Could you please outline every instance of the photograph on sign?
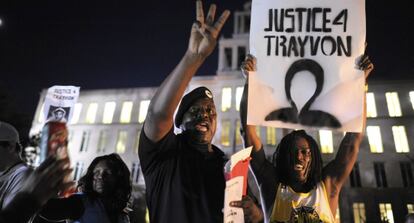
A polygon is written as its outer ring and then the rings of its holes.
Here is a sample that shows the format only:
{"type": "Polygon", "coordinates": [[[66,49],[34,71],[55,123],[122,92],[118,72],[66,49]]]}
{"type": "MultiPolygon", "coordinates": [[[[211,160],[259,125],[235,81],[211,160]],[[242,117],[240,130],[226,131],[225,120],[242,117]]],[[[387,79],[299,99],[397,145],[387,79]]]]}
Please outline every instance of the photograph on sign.
{"type": "Polygon", "coordinates": [[[49,111],[47,116],[47,120],[50,121],[67,122],[70,111],[70,107],[58,107],[51,105],[50,104],[49,111]]]}
{"type": "Polygon", "coordinates": [[[68,123],[70,120],[73,114],[74,107],[77,101],[79,96],[79,92],[80,88],[75,86],[51,86],[47,91],[45,98],[43,109],[46,122],[54,121],[68,123]]]}

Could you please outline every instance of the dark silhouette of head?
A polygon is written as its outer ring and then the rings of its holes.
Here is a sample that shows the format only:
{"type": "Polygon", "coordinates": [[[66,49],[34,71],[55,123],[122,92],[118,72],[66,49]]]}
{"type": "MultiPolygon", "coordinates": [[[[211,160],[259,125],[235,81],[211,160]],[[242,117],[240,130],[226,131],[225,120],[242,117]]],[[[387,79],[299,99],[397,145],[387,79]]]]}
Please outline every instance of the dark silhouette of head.
{"type": "Polygon", "coordinates": [[[298,182],[301,184],[305,191],[308,191],[315,187],[317,183],[321,181],[322,169],[322,161],[321,154],[319,150],[318,146],[315,140],[303,130],[299,130],[297,131],[293,131],[287,135],[283,137],[281,141],[277,147],[275,152],[273,156],[273,163],[276,169],[276,173],[279,179],[280,183],[287,185],[291,185],[299,180],[295,178],[295,168],[297,169],[298,164],[297,157],[297,142],[305,139],[310,150],[310,163],[306,167],[299,165],[300,168],[308,168],[306,172],[305,179],[303,182],[298,182]]]}
{"type": "Polygon", "coordinates": [[[22,147],[20,143],[19,136],[19,134],[15,127],[8,123],[0,121],[0,169],[6,169],[11,165],[12,165],[17,162],[15,161],[22,160],[22,151],[23,153],[22,147]]]}
{"type": "Polygon", "coordinates": [[[94,199],[100,198],[108,201],[112,204],[111,209],[119,211],[122,211],[126,206],[130,196],[132,188],[130,178],[130,171],[126,165],[118,154],[112,153],[112,154],[96,157],[89,166],[85,175],[79,180],[78,187],[81,191],[91,198],[94,199]],[[101,185],[97,190],[96,183],[98,177],[100,181],[101,185]],[[106,173],[102,173],[103,168],[101,167],[107,168],[106,173]],[[105,178],[110,179],[105,182],[105,178]],[[101,172],[97,173],[98,168],[101,172]],[[109,188],[107,189],[102,189],[102,187],[109,188]]]}
{"type": "Polygon", "coordinates": [[[405,223],[414,223],[414,213],[410,213],[406,215],[405,219],[405,223]]]}

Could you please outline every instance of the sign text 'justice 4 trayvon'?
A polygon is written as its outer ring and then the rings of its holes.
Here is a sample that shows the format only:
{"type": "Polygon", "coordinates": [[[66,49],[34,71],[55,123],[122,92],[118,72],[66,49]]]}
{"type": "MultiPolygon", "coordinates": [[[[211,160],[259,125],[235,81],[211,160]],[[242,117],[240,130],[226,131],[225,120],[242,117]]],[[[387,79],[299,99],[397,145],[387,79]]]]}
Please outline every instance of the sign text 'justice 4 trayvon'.
{"type": "Polygon", "coordinates": [[[340,26],[345,34],[347,30],[347,24],[348,10],[344,9],[334,16],[330,8],[283,8],[281,9],[268,9],[268,26],[263,30],[270,35],[263,36],[267,41],[267,55],[283,56],[285,57],[296,56],[304,57],[306,50],[309,50],[311,56],[317,55],[320,52],[325,55],[329,56],[334,54],[341,55],[351,56],[351,51],[352,37],[348,34],[346,37],[329,35],[332,31],[332,26],[340,26]],[[311,35],[297,36],[296,35],[288,37],[285,35],[279,35],[280,32],[285,33],[321,33],[321,35],[315,36],[311,35]],[[316,22],[317,18],[322,20],[318,23],[316,22]]]}

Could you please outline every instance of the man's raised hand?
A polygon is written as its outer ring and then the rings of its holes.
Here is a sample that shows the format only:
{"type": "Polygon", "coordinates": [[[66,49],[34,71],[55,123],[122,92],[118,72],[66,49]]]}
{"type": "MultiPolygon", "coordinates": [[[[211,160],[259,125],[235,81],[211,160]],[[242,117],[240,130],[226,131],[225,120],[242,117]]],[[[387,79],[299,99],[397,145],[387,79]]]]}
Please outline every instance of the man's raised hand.
{"type": "Polygon", "coordinates": [[[216,5],[214,4],[210,5],[208,13],[205,18],[203,8],[201,1],[196,1],[196,20],[193,24],[190,37],[188,49],[188,53],[193,56],[200,57],[198,58],[204,59],[212,53],[216,45],[217,38],[223,26],[228,18],[230,14],[230,10],[225,10],[221,15],[217,21],[215,21],[216,5]]]}

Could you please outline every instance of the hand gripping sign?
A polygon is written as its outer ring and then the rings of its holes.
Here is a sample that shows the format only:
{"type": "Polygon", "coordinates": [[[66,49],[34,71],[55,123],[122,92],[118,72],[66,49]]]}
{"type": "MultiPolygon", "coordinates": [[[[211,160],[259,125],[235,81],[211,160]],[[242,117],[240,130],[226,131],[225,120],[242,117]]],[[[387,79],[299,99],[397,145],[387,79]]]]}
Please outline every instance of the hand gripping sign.
{"type": "Polygon", "coordinates": [[[257,59],[257,73],[249,75],[248,124],[298,129],[327,128],[345,131],[360,132],[362,128],[363,100],[364,96],[364,73],[355,67],[356,58],[363,54],[365,41],[365,0],[253,0],[252,7],[250,38],[250,51],[257,59]]]}
{"type": "Polygon", "coordinates": [[[225,196],[224,211],[224,223],[233,223],[231,222],[244,223],[244,214],[242,208],[236,208],[229,205],[230,201],[242,200],[242,196],[247,195],[247,181],[250,157],[252,147],[248,147],[232,155],[230,159],[226,164],[224,169],[226,180],[225,196]]]}

